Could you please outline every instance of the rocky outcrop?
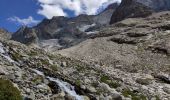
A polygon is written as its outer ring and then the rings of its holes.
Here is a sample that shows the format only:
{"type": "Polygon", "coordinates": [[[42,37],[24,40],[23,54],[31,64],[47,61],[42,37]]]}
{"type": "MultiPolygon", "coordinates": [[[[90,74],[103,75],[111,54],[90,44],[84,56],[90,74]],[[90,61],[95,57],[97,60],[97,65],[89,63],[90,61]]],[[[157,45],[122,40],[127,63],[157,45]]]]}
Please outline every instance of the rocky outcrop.
{"type": "Polygon", "coordinates": [[[37,37],[36,30],[31,28],[29,28],[25,26],[26,27],[21,27],[17,32],[13,34],[11,39],[14,40],[18,41],[22,43],[27,44],[37,43],[38,38],[37,37]]]}
{"type": "Polygon", "coordinates": [[[121,4],[120,5],[113,14],[111,18],[110,24],[112,24],[116,22],[120,21],[127,18],[143,17],[149,16],[148,15],[152,14],[153,10],[152,12],[152,9],[140,3],[135,0],[122,0],[121,4]]]}
{"type": "Polygon", "coordinates": [[[168,0],[122,0],[122,1],[120,5],[113,14],[111,20],[110,24],[112,24],[116,22],[120,21],[127,18],[141,17],[145,17],[151,14],[153,13],[151,12],[157,12],[170,10],[170,1],[168,0]]]}
{"type": "Polygon", "coordinates": [[[136,0],[136,1],[145,5],[149,7],[155,11],[157,12],[161,11],[165,11],[170,10],[170,1],[168,0],[136,0]]]}
{"type": "Polygon", "coordinates": [[[10,39],[11,38],[11,34],[13,34],[4,29],[0,28],[0,38],[6,39],[10,39]]]}

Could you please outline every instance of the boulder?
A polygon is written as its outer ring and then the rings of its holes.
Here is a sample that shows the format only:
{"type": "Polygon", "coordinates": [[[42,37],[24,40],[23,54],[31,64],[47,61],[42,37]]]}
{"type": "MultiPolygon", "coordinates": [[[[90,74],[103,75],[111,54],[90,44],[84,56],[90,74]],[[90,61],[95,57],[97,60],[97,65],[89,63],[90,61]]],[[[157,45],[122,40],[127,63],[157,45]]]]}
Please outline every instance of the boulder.
{"type": "Polygon", "coordinates": [[[87,86],[86,88],[88,92],[92,93],[96,93],[97,91],[94,87],[90,86],[87,86]]]}
{"type": "Polygon", "coordinates": [[[61,92],[62,91],[58,85],[57,86],[56,82],[52,81],[50,81],[48,85],[50,87],[53,94],[57,94],[61,92]]]}
{"type": "Polygon", "coordinates": [[[170,84],[170,76],[168,74],[162,73],[157,73],[159,74],[155,74],[154,77],[166,83],[170,84]]]}

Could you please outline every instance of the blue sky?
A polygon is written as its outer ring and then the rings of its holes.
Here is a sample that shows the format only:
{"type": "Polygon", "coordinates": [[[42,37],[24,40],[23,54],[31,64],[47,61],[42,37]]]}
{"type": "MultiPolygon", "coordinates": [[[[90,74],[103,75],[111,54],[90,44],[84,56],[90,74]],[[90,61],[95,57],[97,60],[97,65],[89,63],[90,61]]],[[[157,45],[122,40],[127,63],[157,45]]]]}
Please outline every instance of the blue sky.
{"type": "Polygon", "coordinates": [[[20,26],[20,24],[13,22],[12,22],[6,19],[13,17],[14,16],[18,16],[20,18],[26,18],[31,15],[35,17],[33,18],[40,20],[44,18],[43,16],[37,14],[36,11],[37,10],[39,6],[37,6],[37,4],[35,0],[0,0],[0,27],[3,28],[8,29],[8,30],[13,32],[17,30],[20,26]]]}
{"type": "Polygon", "coordinates": [[[28,18],[29,16],[33,16],[35,20],[41,20],[45,17],[43,16],[42,16],[38,14],[37,13],[37,9],[38,11],[39,7],[36,1],[37,0],[0,0],[0,27],[3,28],[8,29],[8,30],[13,32],[17,30],[20,26],[20,24],[18,23],[12,22],[6,19],[16,16],[20,18],[28,18]]]}
{"type": "Polygon", "coordinates": [[[46,18],[50,19],[54,16],[64,16],[71,17],[76,16],[80,14],[88,14],[90,15],[98,13],[98,10],[105,7],[110,4],[117,1],[120,2],[120,0],[0,0],[0,28],[4,28],[11,32],[14,32],[23,25],[32,26],[36,25],[38,23],[43,19],[46,18]]]}

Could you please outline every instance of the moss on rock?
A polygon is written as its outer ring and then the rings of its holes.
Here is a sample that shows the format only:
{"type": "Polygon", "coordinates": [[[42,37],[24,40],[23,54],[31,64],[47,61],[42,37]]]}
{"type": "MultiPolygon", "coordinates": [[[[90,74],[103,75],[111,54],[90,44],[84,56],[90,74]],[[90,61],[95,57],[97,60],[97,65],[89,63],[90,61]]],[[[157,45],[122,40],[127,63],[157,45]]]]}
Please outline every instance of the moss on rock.
{"type": "Polygon", "coordinates": [[[22,97],[20,92],[17,88],[13,86],[12,82],[8,81],[10,80],[1,79],[0,77],[0,100],[22,100],[22,97]]]}

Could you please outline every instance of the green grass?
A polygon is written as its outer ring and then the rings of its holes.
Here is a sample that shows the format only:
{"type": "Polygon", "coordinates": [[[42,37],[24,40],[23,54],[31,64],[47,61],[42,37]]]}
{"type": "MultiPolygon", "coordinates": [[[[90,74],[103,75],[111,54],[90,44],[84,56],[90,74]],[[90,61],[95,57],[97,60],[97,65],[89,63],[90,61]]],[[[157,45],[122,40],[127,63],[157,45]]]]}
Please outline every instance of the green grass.
{"type": "Polygon", "coordinates": [[[102,77],[101,75],[100,81],[106,83],[111,79],[107,76],[103,75],[102,77]]]}
{"type": "Polygon", "coordinates": [[[0,100],[22,100],[22,97],[20,91],[15,87],[13,85],[9,80],[5,80],[0,78],[0,100]]]}
{"type": "Polygon", "coordinates": [[[151,83],[151,79],[147,79],[146,77],[146,79],[142,79],[138,78],[137,80],[136,78],[136,82],[143,85],[149,85],[151,83]]]}
{"type": "Polygon", "coordinates": [[[112,88],[116,88],[121,86],[122,85],[117,82],[111,81],[108,85],[112,88]]]}
{"type": "Polygon", "coordinates": [[[75,83],[78,87],[79,86],[81,85],[81,81],[80,80],[76,80],[75,83]]]}
{"type": "Polygon", "coordinates": [[[18,53],[12,53],[11,55],[13,59],[13,60],[18,61],[22,59],[22,55],[21,55],[18,53]]]}
{"type": "Polygon", "coordinates": [[[41,63],[44,65],[50,65],[49,60],[45,59],[40,61],[42,62],[41,63]]]}
{"type": "Polygon", "coordinates": [[[78,72],[83,72],[87,69],[86,68],[80,65],[77,65],[76,68],[78,72]]]}
{"type": "Polygon", "coordinates": [[[128,90],[130,89],[124,89],[122,92],[123,96],[127,97],[131,96],[131,99],[134,100],[147,100],[146,96],[145,96],[141,94],[133,93],[135,92],[128,90]]]}
{"type": "Polygon", "coordinates": [[[36,76],[33,80],[32,78],[32,82],[34,82],[36,84],[42,83],[43,79],[44,80],[42,76],[36,76]]]}
{"type": "Polygon", "coordinates": [[[114,81],[109,78],[110,77],[103,75],[105,76],[101,76],[100,81],[107,84],[112,88],[116,88],[122,86],[116,81],[114,81]]]}
{"type": "Polygon", "coordinates": [[[37,52],[33,51],[32,51],[27,55],[32,56],[37,56],[39,54],[37,52]]]}
{"type": "Polygon", "coordinates": [[[157,94],[156,97],[155,95],[156,100],[161,100],[157,94]]]}
{"type": "Polygon", "coordinates": [[[57,71],[58,69],[57,70],[58,66],[56,65],[51,65],[50,67],[53,71],[57,71]]]}

